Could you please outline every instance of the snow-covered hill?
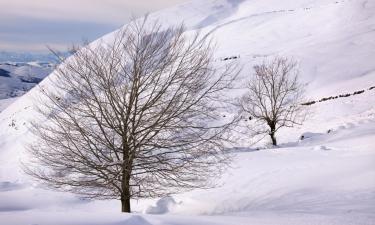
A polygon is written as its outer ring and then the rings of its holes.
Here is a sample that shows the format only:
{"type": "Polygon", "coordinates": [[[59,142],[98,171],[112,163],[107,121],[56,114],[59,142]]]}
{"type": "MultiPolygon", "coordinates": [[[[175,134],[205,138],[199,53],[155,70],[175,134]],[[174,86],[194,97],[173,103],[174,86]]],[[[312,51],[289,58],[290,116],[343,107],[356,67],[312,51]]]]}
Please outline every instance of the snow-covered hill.
{"type": "Polygon", "coordinates": [[[0,100],[3,99],[18,97],[22,95],[28,91],[45,78],[48,74],[52,72],[54,65],[50,63],[35,62],[23,63],[3,62],[2,64],[0,61],[0,100]]]}
{"type": "MultiPolygon", "coordinates": [[[[184,21],[191,33],[197,29],[212,34],[218,45],[216,56],[219,63],[221,58],[239,56],[238,62],[244,65],[242,77],[251,74],[251,66],[269,56],[280,55],[291,57],[299,62],[302,80],[307,84],[307,98],[314,99],[365,89],[363,94],[319,103],[309,106],[311,114],[303,126],[288,130],[281,130],[278,137],[282,144],[280,148],[255,151],[245,142],[238,145],[250,147],[236,149],[233,167],[221,178],[219,187],[208,190],[197,190],[163,199],[153,199],[134,201],[136,215],[124,215],[119,213],[118,201],[88,202],[71,195],[43,189],[24,175],[20,168],[20,160],[24,156],[24,145],[32,138],[28,130],[29,121],[35,117],[31,100],[38,95],[38,89],[33,89],[0,113],[0,224],[128,224],[132,225],[197,224],[299,224],[375,224],[375,148],[373,144],[375,137],[375,89],[369,90],[375,83],[375,1],[366,0],[195,0],[181,5],[151,14],[150,18],[159,18],[167,24],[184,21]],[[299,136],[304,133],[307,138],[299,142],[299,136]],[[159,212],[162,216],[146,215],[159,212]]],[[[113,33],[103,37],[104,41],[111,41],[113,33]]],[[[48,79],[41,83],[48,86],[48,79]]]]}

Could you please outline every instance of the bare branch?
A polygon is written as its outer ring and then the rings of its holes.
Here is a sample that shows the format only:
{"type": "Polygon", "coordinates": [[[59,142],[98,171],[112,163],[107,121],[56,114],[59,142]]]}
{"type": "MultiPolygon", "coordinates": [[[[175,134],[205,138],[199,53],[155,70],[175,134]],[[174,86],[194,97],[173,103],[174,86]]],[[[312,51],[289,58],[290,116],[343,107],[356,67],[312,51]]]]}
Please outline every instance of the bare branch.
{"type": "Polygon", "coordinates": [[[303,98],[304,89],[298,80],[298,75],[297,64],[293,61],[286,58],[276,57],[272,61],[263,63],[254,67],[255,75],[248,84],[248,91],[240,101],[241,108],[244,114],[260,123],[266,125],[269,129],[263,129],[262,133],[267,132],[271,137],[273,145],[277,145],[275,134],[281,127],[291,127],[302,122],[304,118],[304,111],[301,105],[303,98]]]}
{"type": "Polygon", "coordinates": [[[43,95],[40,102],[36,104],[41,115],[48,118],[48,122],[44,123],[37,122],[33,123],[33,132],[39,139],[29,147],[34,160],[24,168],[26,172],[50,186],[65,191],[77,193],[89,198],[106,199],[121,199],[124,211],[130,212],[130,199],[162,196],[197,187],[205,187],[211,184],[208,178],[218,176],[228,162],[228,156],[223,151],[231,136],[231,128],[236,118],[227,122],[220,121],[217,108],[225,103],[220,101],[224,92],[230,88],[239,70],[228,64],[220,68],[214,67],[212,42],[198,33],[189,38],[184,34],[185,28],[181,26],[164,29],[158,22],[150,23],[146,19],[133,22],[118,33],[112,43],[102,43],[96,46],[87,46],[76,50],[74,56],[65,60],[63,64],[56,70],[54,78],[50,80],[53,86],[40,90],[43,95]]]}

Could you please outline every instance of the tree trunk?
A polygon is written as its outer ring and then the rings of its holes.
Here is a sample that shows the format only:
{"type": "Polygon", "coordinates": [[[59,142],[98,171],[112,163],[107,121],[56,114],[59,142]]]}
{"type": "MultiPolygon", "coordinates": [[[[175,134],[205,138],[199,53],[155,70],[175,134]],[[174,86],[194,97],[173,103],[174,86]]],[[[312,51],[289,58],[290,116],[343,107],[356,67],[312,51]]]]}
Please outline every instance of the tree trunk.
{"type": "Polygon", "coordinates": [[[130,213],[131,212],[130,197],[130,193],[129,176],[125,175],[124,174],[123,178],[121,198],[121,206],[122,210],[121,211],[126,213],[130,213]]]}
{"type": "Polygon", "coordinates": [[[126,167],[123,169],[122,184],[121,202],[122,208],[122,212],[129,213],[131,212],[130,197],[131,196],[130,189],[130,178],[129,171],[126,167]]]}
{"type": "Polygon", "coordinates": [[[276,146],[277,146],[277,141],[275,136],[275,132],[273,132],[271,131],[270,135],[272,142],[273,145],[276,146]]]}
{"type": "Polygon", "coordinates": [[[130,198],[131,194],[130,191],[130,187],[131,167],[129,161],[129,153],[130,151],[128,145],[124,143],[126,143],[126,139],[124,136],[123,141],[123,154],[124,152],[123,157],[124,162],[126,162],[122,169],[122,182],[121,186],[122,190],[121,195],[121,206],[122,210],[121,211],[125,213],[130,213],[131,211],[130,198]]]}
{"type": "Polygon", "coordinates": [[[121,198],[121,212],[128,213],[132,212],[131,211],[130,200],[130,198],[126,198],[125,196],[121,198]]]}
{"type": "Polygon", "coordinates": [[[273,122],[269,122],[268,125],[269,125],[271,130],[269,134],[271,138],[272,142],[273,145],[276,146],[277,146],[277,141],[275,136],[276,130],[276,124],[273,122]]]}

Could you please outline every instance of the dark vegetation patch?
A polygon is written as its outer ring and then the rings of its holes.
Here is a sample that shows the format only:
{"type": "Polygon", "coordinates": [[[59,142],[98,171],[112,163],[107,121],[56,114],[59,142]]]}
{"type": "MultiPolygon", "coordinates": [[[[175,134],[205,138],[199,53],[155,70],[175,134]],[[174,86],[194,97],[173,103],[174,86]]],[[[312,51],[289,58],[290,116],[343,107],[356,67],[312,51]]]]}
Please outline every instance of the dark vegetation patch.
{"type": "Polygon", "coordinates": [[[10,77],[10,72],[6,70],[0,68],[0,77],[10,77]]]}
{"type": "MultiPolygon", "coordinates": [[[[360,90],[352,93],[341,94],[337,96],[324,97],[319,100],[315,101],[311,101],[300,104],[306,106],[312,105],[319,102],[323,102],[326,101],[340,98],[344,98],[356,95],[362,94],[366,91],[364,90],[360,90]]],[[[368,89],[368,90],[372,90],[375,89],[375,86],[373,86],[368,89]]]]}
{"type": "Polygon", "coordinates": [[[311,101],[303,103],[300,105],[306,105],[304,106],[312,105],[316,103],[316,101],[311,101]]]}
{"type": "Polygon", "coordinates": [[[20,77],[20,80],[25,83],[33,83],[37,84],[41,82],[43,79],[34,77],[20,77]]]}
{"type": "Polygon", "coordinates": [[[361,94],[365,92],[365,90],[360,90],[362,91],[357,91],[352,94],[355,95],[361,94]]]}
{"type": "Polygon", "coordinates": [[[338,96],[341,98],[348,97],[352,95],[350,94],[342,94],[338,96]]]}
{"type": "Polygon", "coordinates": [[[240,58],[239,56],[232,56],[228,57],[222,58],[222,61],[225,61],[232,60],[240,58]]]}

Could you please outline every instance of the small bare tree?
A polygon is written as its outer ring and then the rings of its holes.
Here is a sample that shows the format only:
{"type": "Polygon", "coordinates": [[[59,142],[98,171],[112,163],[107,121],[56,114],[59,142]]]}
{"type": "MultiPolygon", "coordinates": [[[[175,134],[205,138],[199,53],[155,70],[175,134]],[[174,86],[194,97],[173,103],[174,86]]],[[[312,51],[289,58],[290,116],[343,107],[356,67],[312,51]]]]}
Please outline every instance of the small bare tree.
{"type": "Polygon", "coordinates": [[[277,141],[275,135],[278,130],[283,127],[291,127],[294,125],[302,123],[305,114],[301,105],[304,91],[303,87],[298,80],[298,72],[295,62],[286,58],[277,57],[269,62],[263,62],[262,64],[254,66],[255,73],[254,76],[247,85],[247,92],[240,101],[241,109],[248,115],[250,119],[265,125],[269,129],[261,129],[258,133],[267,133],[271,138],[273,145],[277,146],[277,141]]]}
{"type": "Polygon", "coordinates": [[[183,26],[173,27],[164,30],[158,22],[150,23],[145,19],[133,22],[117,34],[110,44],[103,42],[96,46],[87,46],[76,50],[74,56],[67,59],[60,65],[49,81],[50,85],[41,89],[43,95],[37,107],[42,116],[49,119],[45,122],[34,122],[33,129],[37,139],[30,147],[33,160],[25,165],[26,172],[50,186],[65,191],[76,193],[88,198],[103,199],[120,199],[122,204],[122,212],[131,212],[130,199],[157,197],[179,192],[187,189],[210,186],[209,178],[218,175],[228,161],[228,155],[223,153],[224,148],[230,137],[230,128],[235,120],[220,121],[218,114],[224,105],[220,100],[223,92],[229,88],[238,72],[236,68],[228,64],[219,68],[214,66],[212,42],[199,34],[187,37],[183,26]]]}

